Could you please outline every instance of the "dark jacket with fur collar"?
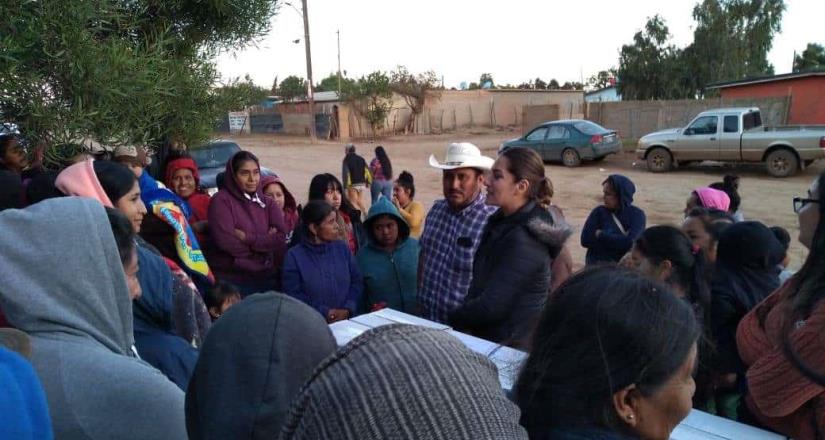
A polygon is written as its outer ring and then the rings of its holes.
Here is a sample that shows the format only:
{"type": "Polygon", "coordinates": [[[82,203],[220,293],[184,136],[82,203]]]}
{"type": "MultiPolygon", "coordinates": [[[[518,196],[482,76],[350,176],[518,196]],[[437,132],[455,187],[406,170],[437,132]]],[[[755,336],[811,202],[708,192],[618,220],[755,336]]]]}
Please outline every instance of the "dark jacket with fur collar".
{"type": "Polygon", "coordinates": [[[505,217],[500,209],[490,217],[474,259],[473,278],[464,305],[450,315],[450,323],[457,328],[488,340],[526,350],[535,324],[546,301],[551,280],[551,262],[558,254],[572,230],[565,224],[555,224],[550,213],[532,201],[514,214],[505,217]]]}

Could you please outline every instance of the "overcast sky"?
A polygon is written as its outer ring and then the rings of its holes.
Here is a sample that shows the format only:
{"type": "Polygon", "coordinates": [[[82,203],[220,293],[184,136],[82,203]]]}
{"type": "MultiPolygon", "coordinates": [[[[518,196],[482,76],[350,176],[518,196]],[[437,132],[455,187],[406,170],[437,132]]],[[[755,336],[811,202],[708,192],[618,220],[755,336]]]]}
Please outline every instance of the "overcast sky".
{"type": "MultiPolygon", "coordinates": [[[[412,72],[431,70],[444,77],[446,87],[458,87],[461,82],[477,81],[482,72],[491,72],[496,82],[517,84],[539,77],[545,80],[576,81],[618,64],[619,51],[645,23],[646,18],[657,13],[664,17],[677,46],[683,47],[692,41],[693,23],[691,12],[696,0],[569,1],[515,0],[496,2],[453,0],[308,0],[313,76],[316,83],[337,69],[336,29],[341,33],[341,68],[350,77],[357,77],[375,70],[391,70],[398,64],[406,65],[412,72]]],[[[283,3],[273,20],[270,33],[253,47],[222,55],[217,62],[224,79],[250,74],[258,85],[270,87],[275,76],[281,79],[293,74],[306,77],[302,19],[299,12],[283,3]]],[[[810,41],[825,44],[825,0],[787,0],[781,32],[775,36],[769,59],[778,74],[790,72],[794,50],[801,52],[810,41]]],[[[301,0],[292,0],[299,10],[301,0]]]]}

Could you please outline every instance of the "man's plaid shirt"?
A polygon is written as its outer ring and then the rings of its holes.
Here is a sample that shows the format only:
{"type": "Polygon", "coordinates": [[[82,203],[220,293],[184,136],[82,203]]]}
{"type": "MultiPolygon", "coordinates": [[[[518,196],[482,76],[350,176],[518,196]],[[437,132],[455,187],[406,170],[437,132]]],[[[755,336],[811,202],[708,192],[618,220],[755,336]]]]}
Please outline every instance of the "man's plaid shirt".
{"type": "Polygon", "coordinates": [[[480,242],[484,227],[488,218],[498,208],[485,204],[486,197],[483,192],[469,205],[459,212],[452,211],[445,199],[436,201],[426,218],[424,231],[420,240],[423,261],[421,287],[418,294],[423,317],[438,322],[446,323],[449,313],[462,305],[471,282],[474,256],[480,242]]]}

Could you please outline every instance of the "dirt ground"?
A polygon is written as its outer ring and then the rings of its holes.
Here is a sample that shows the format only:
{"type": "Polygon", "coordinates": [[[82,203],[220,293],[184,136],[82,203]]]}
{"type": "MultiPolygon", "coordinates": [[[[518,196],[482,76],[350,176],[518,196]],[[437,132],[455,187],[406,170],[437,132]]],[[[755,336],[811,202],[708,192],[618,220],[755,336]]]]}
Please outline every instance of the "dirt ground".
{"type": "MultiPolygon", "coordinates": [[[[723,175],[732,171],[741,176],[742,211],[747,220],[758,220],[770,226],[778,225],[787,229],[793,238],[791,246],[792,268],[799,268],[807,253],[796,240],[798,233],[797,220],[792,208],[792,197],[804,195],[811,181],[825,168],[825,164],[818,163],[791,178],[777,179],[768,176],[763,167],[753,166],[735,168],[710,165],[696,166],[663,174],[652,174],[630,153],[611,156],[599,164],[585,163],[579,168],[566,168],[557,164],[546,164],[546,170],[555,187],[554,203],[563,209],[569,223],[579,231],[591,209],[601,203],[601,182],[611,173],[621,173],[633,180],[637,188],[635,204],[646,212],[649,226],[659,224],[680,224],[686,200],[692,189],[722,180],[723,175]]],[[[355,142],[359,152],[368,162],[373,156],[373,148],[380,143],[385,147],[396,171],[407,170],[415,176],[416,198],[429,208],[434,201],[442,197],[440,171],[428,166],[428,156],[433,153],[442,160],[446,147],[450,142],[467,141],[478,145],[486,154],[494,158],[500,142],[518,136],[513,133],[490,131],[436,135],[391,137],[374,142],[355,142]]],[[[316,173],[329,172],[340,177],[344,151],[342,142],[319,141],[313,144],[307,138],[276,135],[244,135],[224,137],[234,139],[242,147],[259,155],[263,165],[269,167],[281,176],[300,203],[305,201],[310,180],[316,173]]],[[[580,246],[578,232],[568,242],[577,265],[583,265],[585,250],[580,246]]]]}

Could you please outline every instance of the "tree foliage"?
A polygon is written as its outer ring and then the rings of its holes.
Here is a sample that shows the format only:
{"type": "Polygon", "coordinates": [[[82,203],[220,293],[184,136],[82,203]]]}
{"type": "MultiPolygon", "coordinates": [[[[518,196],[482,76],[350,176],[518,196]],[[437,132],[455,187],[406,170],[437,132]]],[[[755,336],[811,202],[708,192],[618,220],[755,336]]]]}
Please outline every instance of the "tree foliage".
{"type": "MultiPolygon", "coordinates": [[[[327,77],[321,80],[315,87],[315,91],[321,92],[322,91],[338,91],[339,83],[339,78],[337,73],[330,73],[327,77]]],[[[355,80],[348,78],[342,74],[340,83],[342,89],[354,86],[355,80]]]]}
{"type": "Polygon", "coordinates": [[[306,97],[308,88],[308,85],[306,80],[300,77],[292,75],[284,79],[280,84],[278,90],[278,95],[286,102],[291,102],[300,97],[306,97]]]}
{"type": "Polygon", "coordinates": [[[589,88],[596,90],[598,90],[615,84],[615,81],[618,74],[617,69],[611,68],[607,70],[600,71],[596,74],[592,76],[586,81],[585,85],[589,88]]]}
{"type": "Polygon", "coordinates": [[[250,106],[258,105],[269,96],[270,91],[255,84],[250,76],[247,74],[243,80],[235,78],[225,85],[214,90],[216,94],[222,102],[221,107],[232,109],[239,109],[250,106]]]}
{"type": "Polygon", "coordinates": [[[59,162],[58,145],[92,140],[108,145],[135,143],[155,144],[166,138],[176,138],[193,145],[208,137],[229,100],[215,89],[218,77],[213,60],[219,50],[240,47],[263,35],[275,10],[275,0],[251,0],[243,2],[213,0],[205,2],[136,0],[127,2],[112,0],[79,0],[71,3],[55,0],[5,0],[3,4],[4,30],[0,36],[0,108],[3,120],[18,124],[28,139],[48,144],[47,157],[59,162]]]}
{"type": "Polygon", "coordinates": [[[802,53],[795,56],[793,66],[793,72],[801,72],[813,70],[825,69],[825,47],[822,45],[814,43],[809,43],[806,48],[802,53]]]}
{"type": "Polygon", "coordinates": [[[492,76],[492,74],[488,73],[482,73],[480,76],[479,82],[478,84],[479,88],[484,88],[489,82],[489,87],[495,89],[496,85],[492,76]]]}
{"type": "Polygon", "coordinates": [[[670,34],[664,21],[658,16],[649,18],[644,29],[635,34],[632,43],[622,46],[619,62],[619,91],[625,99],[662,99],[695,98],[704,96],[706,86],[716,82],[741,79],[752,76],[772,74],[774,69],[767,60],[767,54],[772,45],[773,37],[781,28],[781,18],[785,9],[784,0],[704,0],[693,8],[695,26],[693,42],[685,48],[678,48],[670,42],[670,34]]]}
{"type": "Polygon", "coordinates": [[[411,111],[410,117],[405,128],[406,132],[411,133],[415,131],[416,117],[422,113],[427,99],[436,99],[440,98],[439,81],[434,71],[429,71],[421,73],[415,74],[410,73],[406,67],[400,65],[391,73],[390,82],[390,86],[391,90],[404,98],[411,111]]]}
{"type": "Polygon", "coordinates": [[[342,88],[341,99],[349,103],[358,115],[363,117],[369,122],[374,134],[383,127],[384,123],[392,108],[392,92],[390,82],[390,77],[385,73],[381,71],[375,71],[359,79],[350,87],[342,88]]]}
{"type": "Polygon", "coordinates": [[[560,83],[559,85],[558,81],[554,78],[550,80],[547,86],[547,89],[554,90],[556,90],[560,88],[560,83]]]}
{"type": "Polygon", "coordinates": [[[534,80],[533,84],[534,88],[544,90],[542,89],[547,89],[547,83],[546,83],[538,77],[534,80]]]}

